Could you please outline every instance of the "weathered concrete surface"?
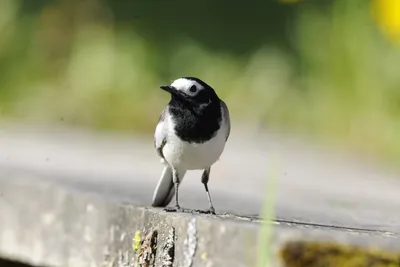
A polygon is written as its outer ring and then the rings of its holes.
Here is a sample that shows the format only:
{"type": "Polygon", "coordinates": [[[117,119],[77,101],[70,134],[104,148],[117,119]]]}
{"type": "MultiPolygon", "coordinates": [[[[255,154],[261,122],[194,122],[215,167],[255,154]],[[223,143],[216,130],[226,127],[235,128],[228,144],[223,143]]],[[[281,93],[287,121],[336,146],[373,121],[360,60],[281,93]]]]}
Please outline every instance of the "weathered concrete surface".
{"type": "MultiPolygon", "coordinates": [[[[148,252],[156,251],[155,258],[156,266],[231,266],[255,266],[260,232],[260,223],[247,218],[240,218],[233,215],[211,215],[166,213],[160,210],[137,207],[121,203],[97,194],[91,194],[78,191],[33,176],[28,172],[2,171],[0,175],[0,257],[20,260],[33,265],[44,266],[82,267],[101,266],[120,267],[135,266],[138,256],[148,252]],[[153,231],[157,231],[156,246],[151,245],[150,238],[147,246],[140,246],[134,237],[142,239],[153,231]],[[162,250],[171,245],[170,255],[162,250]],[[167,254],[171,256],[173,265],[168,265],[169,258],[167,254]]],[[[319,228],[314,226],[282,222],[269,223],[274,229],[272,242],[273,260],[270,266],[277,266],[281,264],[278,252],[287,241],[300,240],[308,240],[331,241],[348,244],[379,247],[391,250],[400,250],[400,241],[397,233],[326,227],[319,228]]]]}
{"type": "MultiPolygon", "coordinates": [[[[360,160],[343,153],[334,153],[332,149],[316,146],[297,139],[269,133],[241,133],[240,125],[235,124],[225,150],[220,160],[213,167],[209,185],[216,211],[252,216],[259,214],[265,197],[271,167],[277,169],[276,202],[276,217],[282,220],[329,227],[345,227],[396,232],[400,233],[400,172],[390,171],[370,162],[360,160]]],[[[9,126],[1,125],[0,130],[0,166],[9,169],[34,171],[54,182],[61,183],[73,188],[102,194],[142,206],[149,206],[153,192],[158,180],[162,167],[153,146],[152,134],[142,137],[126,135],[102,134],[68,128],[29,126],[9,126]]],[[[202,209],[208,207],[207,198],[200,180],[200,171],[187,172],[181,187],[180,193],[181,205],[187,208],[202,209]]]]}
{"type": "MultiPolygon", "coordinates": [[[[284,240],[298,237],[302,240],[323,240],[400,250],[398,239],[400,231],[400,172],[384,170],[376,165],[288,138],[271,134],[241,134],[233,130],[225,152],[218,163],[213,167],[210,188],[216,211],[244,215],[248,217],[226,216],[181,215],[169,214],[152,209],[134,208],[148,206],[162,167],[152,145],[152,137],[137,137],[118,135],[103,135],[82,131],[74,131],[68,128],[6,127],[2,125],[0,132],[0,253],[37,262],[58,263],[61,267],[69,260],[72,266],[91,266],[88,261],[102,262],[109,246],[109,262],[113,262],[118,266],[134,266],[126,263],[126,251],[133,254],[131,239],[137,229],[143,231],[142,236],[154,226],[160,226],[160,244],[165,238],[167,226],[174,226],[177,238],[176,263],[182,263],[185,237],[190,220],[195,217],[198,245],[194,255],[194,266],[254,266],[259,226],[257,222],[265,195],[270,168],[277,168],[276,204],[273,246],[276,252],[284,240]],[[121,235],[127,239],[120,241],[121,235]]],[[[190,172],[185,178],[180,191],[181,205],[186,208],[207,209],[207,199],[201,184],[199,172],[190,172]]],[[[304,251],[304,245],[293,249],[286,249],[295,261],[300,257],[298,251],[304,251]]]]}

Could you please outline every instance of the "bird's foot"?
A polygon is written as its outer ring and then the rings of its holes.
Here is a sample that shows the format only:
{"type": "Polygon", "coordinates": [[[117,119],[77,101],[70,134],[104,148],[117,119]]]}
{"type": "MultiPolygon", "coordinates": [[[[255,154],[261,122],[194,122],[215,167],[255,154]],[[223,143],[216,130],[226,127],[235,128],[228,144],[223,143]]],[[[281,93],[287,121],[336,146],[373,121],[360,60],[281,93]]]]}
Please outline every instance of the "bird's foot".
{"type": "Polygon", "coordinates": [[[195,210],[195,212],[203,214],[211,214],[216,215],[215,210],[213,207],[211,207],[207,210],[195,210]]]}
{"type": "Polygon", "coordinates": [[[215,211],[214,207],[210,207],[208,211],[209,214],[214,214],[215,215],[216,214],[215,211]]]}
{"type": "Polygon", "coordinates": [[[211,206],[207,211],[206,209],[206,213],[208,214],[212,214],[215,215],[216,214],[215,211],[214,207],[211,206]]]}
{"type": "Polygon", "coordinates": [[[164,211],[169,212],[181,212],[184,210],[178,205],[174,206],[176,207],[168,207],[164,208],[164,211]]]}

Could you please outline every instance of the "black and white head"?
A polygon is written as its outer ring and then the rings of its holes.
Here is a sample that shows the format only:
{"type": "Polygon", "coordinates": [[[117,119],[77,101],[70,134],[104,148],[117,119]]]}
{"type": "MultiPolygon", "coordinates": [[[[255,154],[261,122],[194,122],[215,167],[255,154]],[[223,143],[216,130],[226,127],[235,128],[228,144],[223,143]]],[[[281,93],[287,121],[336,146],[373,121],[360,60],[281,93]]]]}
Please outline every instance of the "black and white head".
{"type": "Polygon", "coordinates": [[[219,99],[213,88],[198,78],[192,77],[181,77],[172,82],[171,85],[165,86],[161,86],[160,88],[170,93],[172,100],[180,102],[187,103],[193,106],[205,106],[209,104],[217,102],[219,99]]]}
{"type": "Polygon", "coordinates": [[[167,86],[161,86],[159,87],[171,94],[171,99],[164,111],[164,115],[167,114],[173,118],[175,134],[183,141],[201,143],[210,140],[218,131],[222,126],[226,135],[226,140],[229,135],[230,129],[230,123],[229,112],[225,103],[217,95],[213,88],[198,78],[192,77],[182,77],[177,79],[167,86]]]}

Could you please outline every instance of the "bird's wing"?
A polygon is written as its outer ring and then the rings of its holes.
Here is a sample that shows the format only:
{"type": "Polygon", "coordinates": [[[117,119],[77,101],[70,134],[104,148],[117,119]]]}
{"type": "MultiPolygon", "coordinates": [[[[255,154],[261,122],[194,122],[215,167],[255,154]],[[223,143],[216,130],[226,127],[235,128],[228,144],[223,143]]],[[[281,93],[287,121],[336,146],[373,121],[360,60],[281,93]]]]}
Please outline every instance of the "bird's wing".
{"type": "Polygon", "coordinates": [[[154,136],[154,145],[157,151],[157,154],[162,158],[164,158],[162,150],[166,142],[167,131],[168,129],[166,117],[168,111],[168,107],[166,107],[162,112],[159,119],[158,124],[157,124],[154,136]]]}
{"type": "Polygon", "coordinates": [[[222,117],[223,118],[222,123],[226,123],[225,124],[227,128],[226,137],[226,141],[228,140],[230,133],[231,125],[230,120],[230,116],[228,108],[224,101],[221,100],[222,117]]]}

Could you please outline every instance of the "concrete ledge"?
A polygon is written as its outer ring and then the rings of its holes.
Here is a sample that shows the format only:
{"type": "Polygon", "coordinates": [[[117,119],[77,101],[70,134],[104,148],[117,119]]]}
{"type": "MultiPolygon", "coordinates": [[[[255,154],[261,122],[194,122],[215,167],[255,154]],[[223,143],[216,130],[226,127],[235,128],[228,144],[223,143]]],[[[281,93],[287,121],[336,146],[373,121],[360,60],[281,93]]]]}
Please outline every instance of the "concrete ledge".
{"type": "MultiPolygon", "coordinates": [[[[133,206],[104,198],[100,195],[79,192],[64,186],[44,181],[27,173],[0,173],[0,257],[21,261],[36,266],[67,266],[76,267],[107,266],[111,267],[140,266],[180,266],[184,267],[195,266],[233,267],[238,266],[256,266],[259,237],[260,221],[228,214],[215,216],[195,214],[183,214],[167,213],[160,210],[133,206]]],[[[338,265],[320,265],[322,256],[331,259],[333,255],[341,255],[341,260],[347,262],[353,257],[364,255],[364,260],[370,262],[378,262],[382,265],[345,265],[349,266],[389,266],[400,258],[393,250],[400,250],[400,241],[396,233],[300,224],[293,222],[270,222],[274,229],[272,244],[273,257],[269,266],[340,266],[338,265]],[[385,252],[369,252],[370,247],[378,248],[385,252]],[[360,248],[352,248],[353,244],[360,248]]]]}

